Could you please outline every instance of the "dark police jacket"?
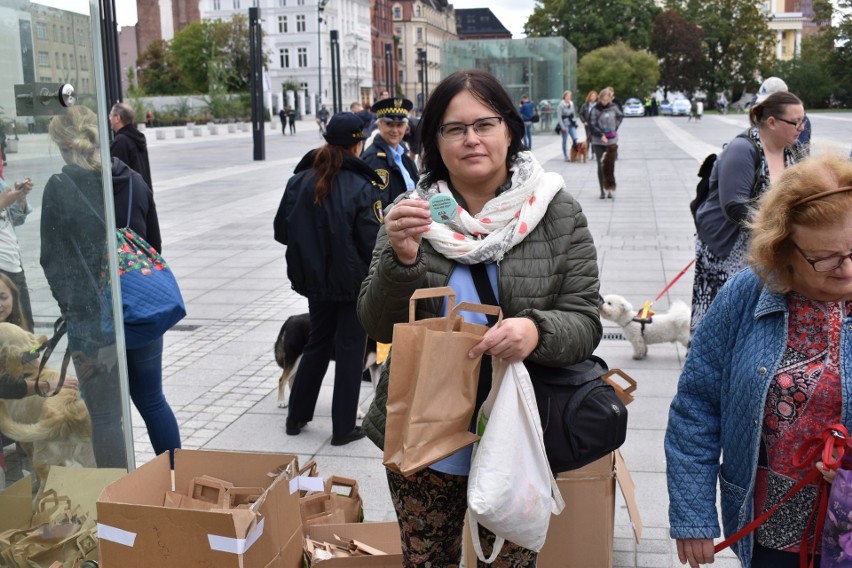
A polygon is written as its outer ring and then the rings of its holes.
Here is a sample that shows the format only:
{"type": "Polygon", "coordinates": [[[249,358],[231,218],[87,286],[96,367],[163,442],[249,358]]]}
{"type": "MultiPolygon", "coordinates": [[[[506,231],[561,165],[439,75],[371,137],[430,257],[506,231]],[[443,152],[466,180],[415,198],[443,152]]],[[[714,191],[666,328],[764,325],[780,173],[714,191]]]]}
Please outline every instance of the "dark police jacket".
{"type": "Polygon", "coordinates": [[[346,156],[342,168],[329,193],[321,205],[314,204],[315,180],[312,166],[315,149],[304,156],[296,168],[294,176],[289,180],[274,221],[274,239],[287,246],[286,254],[287,274],[294,291],[312,300],[327,301],[356,301],[361,281],[366,277],[377,234],[382,221],[382,205],[378,188],[379,180],[373,171],[359,159],[353,156],[346,156]]]}
{"type": "MultiPolygon", "coordinates": [[[[401,171],[393,159],[393,153],[386,141],[378,134],[372,144],[363,154],[362,158],[375,172],[381,180],[379,186],[383,207],[387,207],[400,195],[408,191],[401,171]]],[[[419,178],[415,163],[405,152],[402,157],[402,162],[411,177],[416,184],[419,178]]]]}

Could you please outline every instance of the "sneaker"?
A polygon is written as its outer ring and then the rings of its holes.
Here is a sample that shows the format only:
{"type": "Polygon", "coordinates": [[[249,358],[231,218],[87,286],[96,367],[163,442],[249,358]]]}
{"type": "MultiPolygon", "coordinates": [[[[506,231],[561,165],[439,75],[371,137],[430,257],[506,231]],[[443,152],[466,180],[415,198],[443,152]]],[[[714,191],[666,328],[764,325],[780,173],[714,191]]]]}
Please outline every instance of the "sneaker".
{"type": "Polygon", "coordinates": [[[607,195],[605,196],[609,199],[613,199],[613,190],[607,190],[607,195]]]}
{"type": "Polygon", "coordinates": [[[361,426],[357,426],[350,432],[340,436],[333,436],[330,442],[332,446],[341,446],[349,444],[349,443],[363,438],[367,435],[361,426]]]}
{"type": "Polygon", "coordinates": [[[307,424],[307,422],[298,421],[298,422],[289,417],[286,419],[285,428],[286,434],[292,436],[299,435],[301,428],[304,428],[307,424]]]}

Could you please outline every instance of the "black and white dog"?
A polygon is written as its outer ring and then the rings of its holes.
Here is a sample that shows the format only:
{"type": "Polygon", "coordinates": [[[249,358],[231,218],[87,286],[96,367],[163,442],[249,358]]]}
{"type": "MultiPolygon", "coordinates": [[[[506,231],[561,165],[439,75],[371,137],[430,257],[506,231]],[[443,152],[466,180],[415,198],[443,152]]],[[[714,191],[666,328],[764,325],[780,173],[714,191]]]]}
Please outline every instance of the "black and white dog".
{"type": "MultiPolygon", "coordinates": [[[[308,342],[311,327],[309,314],[305,313],[288,317],[280,329],[274,348],[275,360],[282,369],[282,373],[278,383],[278,394],[277,403],[279,408],[287,408],[289,400],[289,389],[292,389],[293,382],[304,350],[308,342]]],[[[380,374],[380,366],[377,362],[376,343],[368,337],[367,350],[364,367],[364,374],[368,375],[375,390],[380,374]]],[[[357,416],[362,417],[360,409],[357,416]]],[[[332,351],[332,360],[334,356],[332,351]]]]}

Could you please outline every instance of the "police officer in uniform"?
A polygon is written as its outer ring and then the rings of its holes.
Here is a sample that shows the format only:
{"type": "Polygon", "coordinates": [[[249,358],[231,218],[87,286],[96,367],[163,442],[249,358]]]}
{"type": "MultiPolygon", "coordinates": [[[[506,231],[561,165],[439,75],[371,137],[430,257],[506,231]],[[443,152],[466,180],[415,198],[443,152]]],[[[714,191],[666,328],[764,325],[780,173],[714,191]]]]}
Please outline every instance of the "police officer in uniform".
{"type": "Polygon", "coordinates": [[[400,195],[415,188],[418,178],[417,168],[402,142],[408,128],[408,113],[414,106],[410,100],[402,98],[386,98],[375,103],[370,109],[377,115],[377,127],[379,132],[371,146],[363,153],[362,158],[376,173],[383,182],[380,186],[382,203],[384,207],[391,203],[400,195]]]}

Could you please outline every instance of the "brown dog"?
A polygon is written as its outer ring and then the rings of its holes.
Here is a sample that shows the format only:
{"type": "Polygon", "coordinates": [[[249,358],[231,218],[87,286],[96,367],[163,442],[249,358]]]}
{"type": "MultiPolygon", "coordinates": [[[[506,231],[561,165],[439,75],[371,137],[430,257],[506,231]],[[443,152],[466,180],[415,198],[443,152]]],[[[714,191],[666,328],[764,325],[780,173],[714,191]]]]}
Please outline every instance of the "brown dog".
{"type": "Polygon", "coordinates": [[[571,162],[586,163],[588,151],[588,147],[586,142],[578,142],[577,144],[572,146],[570,150],[569,159],[571,162]]]}
{"type": "MultiPolygon", "coordinates": [[[[51,465],[86,467],[96,467],[92,444],[92,429],[90,416],[84,403],[76,390],[65,388],[53,397],[32,396],[13,400],[0,400],[0,432],[21,444],[31,461],[42,489],[51,465]]],[[[21,356],[35,346],[41,345],[39,339],[14,324],[2,322],[0,326],[0,366],[11,376],[36,376],[39,364],[37,359],[23,364],[21,356]]],[[[59,374],[54,370],[46,368],[41,371],[41,380],[50,380],[55,384],[59,374]]]]}

